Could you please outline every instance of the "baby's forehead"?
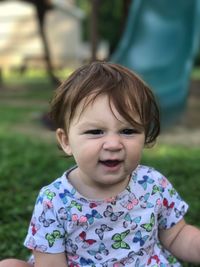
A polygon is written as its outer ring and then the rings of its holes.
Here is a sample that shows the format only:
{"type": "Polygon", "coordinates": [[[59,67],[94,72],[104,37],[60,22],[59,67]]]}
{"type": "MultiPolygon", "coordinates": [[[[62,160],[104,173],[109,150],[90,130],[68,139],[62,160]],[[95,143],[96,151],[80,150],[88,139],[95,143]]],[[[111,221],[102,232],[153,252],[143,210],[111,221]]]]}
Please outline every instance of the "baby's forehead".
{"type": "Polygon", "coordinates": [[[85,116],[88,116],[92,118],[95,118],[94,114],[95,116],[100,115],[101,118],[105,118],[108,112],[110,111],[117,120],[123,124],[131,123],[130,122],[127,118],[128,117],[123,115],[129,114],[130,117],[136,121],[140,122],[140,117],[138,113],[134,110],[135,109],[130,107],[129,99],[127,97],[127,103],[124,107],[123,109],[116,104],[114,100],[109,95],[105,94],[99,94],[97,95],[93,94],[91,95],[86,97],[82,99],[78,105],[77,105],[73,120],[76,119],[77,121],[81,118],[85,116]]]}
{"type": "MultiPolygon", "coordinates": [[[[102,107],[106,105],[112,112],[118,111],[119,107],[116,104],[115,98],[109,94],[103,93],[99,93],[94,92],[96,93],[91,93],[91,94],[85,97],[77,104],[76,108],[76,112],[82,113],[83,112],[89,108],[94,108],[94,109],[100,106],[101,107],[102,105],[102,107]]],[[[127,96],[127,103],[130,102],[127,96]]],[[[103,110],[102,111],[103,113],[103,110]]]]}

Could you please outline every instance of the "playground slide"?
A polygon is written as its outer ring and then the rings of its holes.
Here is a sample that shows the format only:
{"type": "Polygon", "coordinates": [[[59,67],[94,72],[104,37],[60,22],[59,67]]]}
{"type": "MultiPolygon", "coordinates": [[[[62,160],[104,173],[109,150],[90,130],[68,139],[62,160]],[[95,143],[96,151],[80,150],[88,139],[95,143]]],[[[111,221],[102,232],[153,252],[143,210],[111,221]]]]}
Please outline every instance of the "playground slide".
{"type": "Polygon", "coordinates": [[[174,1],[166,0],[132,0],[126,27],[124,34],[115,52],[111,57],[110,61],[121,64],[137,72],[151,87],[156,95],[160,105],[162,121],[163,126],[167,126],[175,122],[183,111],[185,107],[188,93],[188,89],[190,74],[192,68],[195,55],[199,47],[200,27],[200,0],[178,0],[174,1]]]}

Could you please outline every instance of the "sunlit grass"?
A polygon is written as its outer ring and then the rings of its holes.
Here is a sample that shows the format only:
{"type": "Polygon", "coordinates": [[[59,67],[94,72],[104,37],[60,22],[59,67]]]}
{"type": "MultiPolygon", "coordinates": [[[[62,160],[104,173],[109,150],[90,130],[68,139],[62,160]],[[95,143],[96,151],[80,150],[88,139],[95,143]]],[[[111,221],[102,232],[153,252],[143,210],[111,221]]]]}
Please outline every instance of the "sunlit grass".
{"type": "MultiPolygon", "coordinates": [[[[14,85],[18,85],[29,84],[29,86],[32,82],[35,86],[35,84],[46,84],[51,85],[51,82],[49,78],[46,70],[42,68],[38,68],[40,69],[28,69],[23,72],[22,72],[19,70],[8,70],[4,72],[4,80],[5,84],[14,85]]],[[[71,74],[73,72],[73,68],[64,68],[60,70],[57,70],[54,72],[55,74],[61,81],[71,74]]]]}
{"type": "Polygon", "coordinates": [[[200,67],[196,67],[192,70],[191,77],[193,79],[200,80],[200,67]]]}

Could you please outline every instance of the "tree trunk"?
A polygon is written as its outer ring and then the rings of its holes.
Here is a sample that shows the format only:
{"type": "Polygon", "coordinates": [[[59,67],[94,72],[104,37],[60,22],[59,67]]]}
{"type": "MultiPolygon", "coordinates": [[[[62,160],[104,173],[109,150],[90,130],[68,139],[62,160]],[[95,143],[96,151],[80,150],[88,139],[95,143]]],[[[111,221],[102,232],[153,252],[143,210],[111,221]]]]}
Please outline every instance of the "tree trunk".
{"type": "Polygon", "coordinates": [[[97,60],[97,56],[98,38],[98,16],[99,4],[99,0],[92,0],[91,3],[92,6],[91,11],[91,27],[90,31],[91,39],[91,61],[93,61],[97,60]]]}

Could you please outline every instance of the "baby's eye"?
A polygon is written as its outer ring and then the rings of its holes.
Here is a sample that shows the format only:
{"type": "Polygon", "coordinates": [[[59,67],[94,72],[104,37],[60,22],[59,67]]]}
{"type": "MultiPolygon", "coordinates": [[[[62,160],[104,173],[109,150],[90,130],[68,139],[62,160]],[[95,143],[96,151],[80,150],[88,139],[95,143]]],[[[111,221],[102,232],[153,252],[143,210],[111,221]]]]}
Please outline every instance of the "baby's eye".
{"type": "Polygon", "coordinates": [[[130,135],[137,134],[140,132],[138,130],[131,128],[125,128],[127,129],[123,129],[121,132],[121,134],[126,135],[130,135]]]}
{"type": "Polygon", "coordinates": [[[92,129],[94,130],[89,130],[85,132],[85,134],[96,135],[102,135],[103,134],[103,130],[97,129],[92,129]]]}

